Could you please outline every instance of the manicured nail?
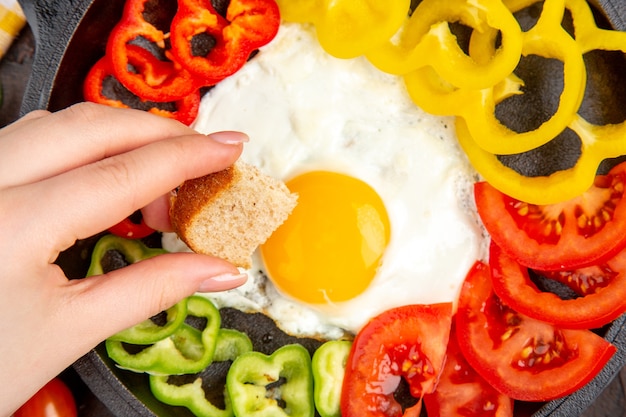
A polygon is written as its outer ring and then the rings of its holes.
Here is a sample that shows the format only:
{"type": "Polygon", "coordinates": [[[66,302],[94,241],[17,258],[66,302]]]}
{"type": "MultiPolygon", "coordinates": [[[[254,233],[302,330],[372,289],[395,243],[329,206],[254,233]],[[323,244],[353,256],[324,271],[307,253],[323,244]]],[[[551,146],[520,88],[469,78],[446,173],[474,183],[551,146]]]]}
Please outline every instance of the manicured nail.
{"type": "Polygon", "coordinates": [[[235,131],[220,131],[222,132],[217,132],[209,134],[208,137],[215,141],[223,144],[234,145],[242,143],[249,142],[249,136],[244,133],[235,131]]]}
{"type": "Polygon", "coordinates": [[[242,285],[246,282],[248,277],[247,273],[242,273],[240,274],[225,274],[212,277],[208,279],[201,283],[197,291],[200,292],[214,292],[223,291],[231,289],[238,287],[242,285]]]}

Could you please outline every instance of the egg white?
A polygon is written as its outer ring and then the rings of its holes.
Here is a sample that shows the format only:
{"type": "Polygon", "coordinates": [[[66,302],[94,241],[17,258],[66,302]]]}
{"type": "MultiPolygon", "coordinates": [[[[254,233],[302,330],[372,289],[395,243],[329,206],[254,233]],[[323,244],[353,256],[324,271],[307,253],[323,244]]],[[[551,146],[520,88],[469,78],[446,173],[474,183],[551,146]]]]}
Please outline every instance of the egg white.
{"type": "Polygon", "coordinates": [[[240,289],[213,296],[219,306],[228,305],[244,309],[264,311],[290,334],[336,338],[345,330],[356,332],[372,317],[392,307],[408,304],[455,301],[465,274],[484,251],[484,241],[479,223],[472,207],[471,188],[476,176],[456,142],[451,118],[432,116],[417,108],[408,97],[401,79],[378,71],[363,58],[343,60],[330,57],[319,47],[312,27],[298,24],[283,24],[276,38],[240,71],[216,86],[204,97],[194,129],[204,133],[226,130],[239,130],[249,134],[252,140],[245,147],[242,159],[256,166],[269,175],[285,180],[311,170],[328,170],[346,174],[366,182],[379,193],[387,209],[391,227],[391,239],[374,280],[365,292],[347,302],[309,305],[282,295],[266,280],[262,260],[256,255],[248,284],[240,289]]]}

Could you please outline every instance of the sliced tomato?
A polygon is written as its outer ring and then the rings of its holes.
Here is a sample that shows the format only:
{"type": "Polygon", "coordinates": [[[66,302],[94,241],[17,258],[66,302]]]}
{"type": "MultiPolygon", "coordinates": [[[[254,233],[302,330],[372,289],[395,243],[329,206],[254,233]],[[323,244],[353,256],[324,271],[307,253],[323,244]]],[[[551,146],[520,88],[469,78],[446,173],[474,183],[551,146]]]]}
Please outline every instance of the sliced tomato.
{"type": "Polygon", "coordinates": [[[341,413],[343,417],[395,416],[418,417],[421,410],[421,400],[424,394],[432,392],[443,366],[450,329],[452,310],[451,302],[431,305],[410,305],[391,309],[372,319],[356,336],[347,361],[341,400],[341,413]],[[405,408],[395,399],[394,394],[401,384],[403,378],[408,385],[410,394],[418,402],[405,408]]]}
{"type": "Polygon", "coordinates": [[[492,242],[490,250],[489,264],[491,269],[492,282],[495,293],[511,308],[530,317],[563,327],[575,329],[589,329],[598,328],[611,322],[626,311],[626,250],[622,250],[614,257],[599,265],[571,271],[552,271],[539,273],[545,277],[554,279],[566,285],[579,294],[579,298],[563,299],[554,293],[540,290],[532,280],[528,269],[503,252],[499,246],[492,242]]]}
{"type": "Polygon", "coordinates": [[[597,176],[594,185],[582,195],[564,202],[550,205],[536,205],[523,202],[505,195],[486,182],[476,182],[474,191],[477,209],[482,221],[492,238],[508,255],[529,268],[541,270],[570,270],[588,266],[611,257],[626,246],[626,198],[624,192],[626,188],[626,162],[615,166],[606,176],[597,176]]]}
{"type": "Polygon", "coordinates": [[[447,348],[445,365],[434,393],[424,395],[424,403],[429,417],[512,417],[513,413],[513,400],[505,395],[499,392],[483,379],[468,363],[460,350],[456,337],[455,327],[453,324],[447,348]]]}
{"type": "Polygon", "coordinates": [[[77,407],[71,391],[60,378],[54,378],[42,388],[30,399],[14,413],[13,417],[77,417],[77,407]]]}
{"type": "Polygon", "coordinates": [[[500,392],[514,399],[528,401],[544,401],[568,395],[585,385],[597,374],[616,351],[613,345],[589,330],[569,330],[536,320],[515,311],[503,303],[495,294],[492,288],[489,265],[478,261],[469,273],[462,287],[455,321],[458,342],[464,356],[472,367],[489,383],[500,392]]]}

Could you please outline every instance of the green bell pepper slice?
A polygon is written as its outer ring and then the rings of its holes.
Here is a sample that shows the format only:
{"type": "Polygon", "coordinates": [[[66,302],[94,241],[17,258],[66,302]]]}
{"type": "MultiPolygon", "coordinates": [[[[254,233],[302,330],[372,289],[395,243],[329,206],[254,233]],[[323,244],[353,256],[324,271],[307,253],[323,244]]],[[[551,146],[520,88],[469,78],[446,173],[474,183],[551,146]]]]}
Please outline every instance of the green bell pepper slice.
{"type": "MultiPolygon", "coordinates": [[[[187,301],[183,300],[165,311],[165,323],[159,323],[155,320],[149,319],[109,337],[113,340],[135,344],[151,344],[170,336],[183,322],[187,314],[187,301]]],[[[112,250],[120,252],[128,263],[133,263],[162,254],[167,253],[164,249],[148,247],[140,241],[127,239],[113,235],[106,235],[98,240],[92,252],[91,262],[86,276],[100,275],[106,273],[102,261],[107,252],[112,250]]]]}
{"type": "Polygon", "coordinates": [[[234,412],[237,417],[313,417],[315,409],[313,402],[313,382],[311,370],[311,358],[307,350],[299,344],[292,344],[281,347],[269,356],[263,354],[259,352],[248,352],[238,357],[233,363],[227,375],[227,390],[232,402],[234,412]]]}
{"type": "Polygon", "coordinates": [[[137,372],[145,372],[149,374],[164,375],[193,374],[201,371],[212,362],[216,346],[218,333],[221,325],[221,318],[219,312],[212,302],[201,296],[192,296],[187,299],[188,316],[193,316],[206,320],[206,327],[201,331],[185,323],[181,324],[170,336],[146,347],[136,353],[132,353],[125,347],[124,343],[118,340],[108,339],[105,344],[109,357],[117,363],[119,367],[137,372]]]}
{"type": "Polygon", "coordinates": [[[244,333],[237,330],[223,328],[219,330],[217,342],[213,360],[214,362],[233,361],[242,354],[253,350],[253,346],[249,337],[244,333]]]}
{"type": "Polygon", "coordinates": [[[178,303],[163,312],[165,315],[165,323],[161,324],[156,322],[151,318],[127,329],[121,331],[113,335],[108,339],[127,343],[141,345],[155,343],[172,335],[183,323],[187,314],[187,299],[183,299],[178,303]]]}
{"type": "Polygon", "coordinates": [[[130,264],[162,254],[168,253],[166,250],[159,248],[151,248],[147,246],[139,240],[133,240],[127,239],[113,235],[107,234],[98,240],[92,252],[91,261],[89,268],[87,272],[87,276],[100,275],[105,273],[102,263],[102,259],[107,252],[112,250],[120,252],[130,264]]]}
{"type": "Polygon", "coordinates": [[[343,340],[327,341],[316,350],[312,358],[312,369],[314,384],[314,402],[317,410],[321,417],[341,417],[340,404],[341,394],[346,365],[352,344],[351,341],[343,340]]]}
{"type": "MultiPolygon", "coordinates": [[[[214,417],[233,417],[232,405],[226,388],[224,388],[224,408],[220,408],[208,400],[202,387],[202,379],[200,375],[191,383],[180,385],[168,383],[169,375],[150,375],[149,380],[152,393],[159,401],[169,405],[187,407],[195,416],[214,417]]],[[[234,360],[243,353],[252,351],[252,343],[246,334],[230,329],[220,329],[217,340],[217,344],[213,362],[234,360]]]]}

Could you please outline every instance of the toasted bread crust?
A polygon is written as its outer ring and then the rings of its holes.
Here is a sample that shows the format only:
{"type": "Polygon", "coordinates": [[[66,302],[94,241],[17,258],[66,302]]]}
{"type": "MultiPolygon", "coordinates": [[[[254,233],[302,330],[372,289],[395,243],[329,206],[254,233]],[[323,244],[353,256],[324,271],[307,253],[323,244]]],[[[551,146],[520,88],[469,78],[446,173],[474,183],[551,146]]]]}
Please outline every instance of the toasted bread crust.
{"type": "Polygon", "coordinates": [[[188,181],[182,184],[176,195],[172,197],[170,213],[172,226],[180,238],[195,252],[213,255],[226,259],[238,266],[249,268],[251,264],[251,256],[257,246],[263,243],[279,225],[283,223],[296,205],[297,196],[291,193],[282,182],[262,174],[253,166],[239,162],[223,171],[188,181]]]}
{"type": "Polygon", "coordinates": [[[226,169],[209,175],[185,181],[179,188],[175,196],[173,196],[171,201],[170,220],[173,227],[176,232],[181,238],[187,234],[187,229],[191,226],[192,220],[202,209],[202,208],[218,198],[221,192],[229,188],[235,177],[234,166],[231,166],[226,169]]]}

